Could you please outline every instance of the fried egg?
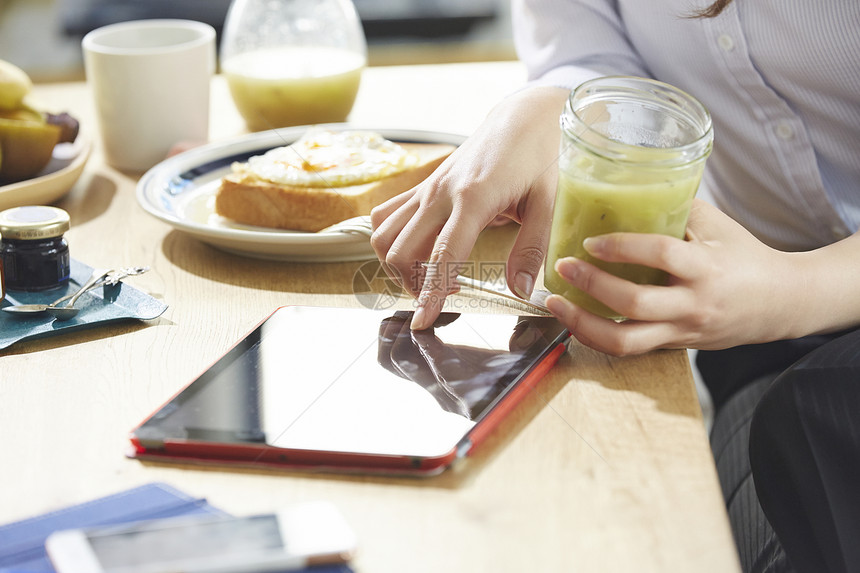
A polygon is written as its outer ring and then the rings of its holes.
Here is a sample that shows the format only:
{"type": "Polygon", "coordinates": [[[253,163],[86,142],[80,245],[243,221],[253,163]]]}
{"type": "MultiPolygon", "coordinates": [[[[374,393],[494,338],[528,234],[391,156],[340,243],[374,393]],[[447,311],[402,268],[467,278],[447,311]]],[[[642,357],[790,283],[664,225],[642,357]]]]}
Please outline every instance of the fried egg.
{"type": "Polygon", "coordinates": [[[262,155],[251,157],[246,164],[239,167],[245,172],[272,183],[306,187],[341,187],[369,183],[406,170],[414,166],[419,159],[399,145],[372,131],[331,131],[321,130],[310,130],[292,145],[272,149],[262,155]]]}

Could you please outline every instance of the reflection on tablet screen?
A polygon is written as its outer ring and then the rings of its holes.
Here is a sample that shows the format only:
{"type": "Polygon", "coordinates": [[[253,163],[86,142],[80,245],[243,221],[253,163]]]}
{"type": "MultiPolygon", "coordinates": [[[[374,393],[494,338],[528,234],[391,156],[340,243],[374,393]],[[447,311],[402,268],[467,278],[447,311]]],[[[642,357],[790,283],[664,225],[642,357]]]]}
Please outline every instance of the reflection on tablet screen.
{"type": "Polygon", "coordinates": [[[410,331],[411,313],[310,307],[284,307],[276,313],[134,432],[145,443],[174,440],[266,445],[289,449],[423,457],[441,456],[449,452],[523,375],[553,348],[567,337],[563,327],[552,317],[444,313],[430,330],[410,331]]]}
{"type": "Polygon", "coordinates": [[[445,335],[444,328],[462,316],[458,314],[443,314],[431,329],[412,332],[410,327],[411,313],[397,313],[381,322],[378,344],[378,360],[380,365],[404,379],[416,383],[432,395],[441,409],[460,415],[469,420],[474,420],[504,388],[499,386],[501,373],[516,371],[518,366],[526,360],[525,353],[451,343],[447,344],[439,337],[445,335]]]}

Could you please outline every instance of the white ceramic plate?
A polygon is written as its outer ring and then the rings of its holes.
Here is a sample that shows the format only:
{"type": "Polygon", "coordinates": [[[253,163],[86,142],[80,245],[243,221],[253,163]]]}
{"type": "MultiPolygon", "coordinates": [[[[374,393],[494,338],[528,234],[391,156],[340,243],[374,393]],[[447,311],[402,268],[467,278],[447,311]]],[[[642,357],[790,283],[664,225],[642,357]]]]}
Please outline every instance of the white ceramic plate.
{"type": "MultiPolygon", "coordinates": [[[[373,259],[375,255],[366,237],[342,233],[308,233],[242,225],[219,216],[214,211],[214,199],[222,176],[228,173],[233,161],[244,161],[253,155],[259,155],[272,148],[291,144],[307,131],[307,125],[257,133],[192,149],[161,162],[143,175],[137,186],[137,201],[148,213],[180,230],[224,251],[256,258],[303,262],[329,262],[373,259]]],[[[325,125],[330,129],[370,129],[393,141],[460,144],[465,138],[460,135],[423,131],[370,128],[345,124],[325,125]]]]}
{"type": "Polygon", "coordinates": [[[50,204],[59,199],[67,193],[79,178],[90,155],[91,145],[87,139],[79,135],[74,143],[59,144],[55,147],[52,159],[46,167],[34,178],[6,185],[0,186],[0,210],[25,205],[43,205],[50,204]]]}

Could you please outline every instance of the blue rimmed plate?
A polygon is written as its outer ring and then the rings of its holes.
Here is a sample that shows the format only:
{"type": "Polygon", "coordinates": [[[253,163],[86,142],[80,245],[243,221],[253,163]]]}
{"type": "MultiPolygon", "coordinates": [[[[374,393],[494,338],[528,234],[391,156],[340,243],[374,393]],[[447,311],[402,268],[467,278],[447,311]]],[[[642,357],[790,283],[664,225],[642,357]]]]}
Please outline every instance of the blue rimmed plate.
{"type": "MultiPolygon", "coordinates": [[[[307,125],[257,133],[192,149],[163,161],[144,174],[137,185],[137,200],[144,210],[159,219],[219,249],[232,253],[256,258],[300,262],[335,262],[373,259],[375,255],[366,237],[343,233],[312,233],[274,229],[239,224],[215,214],[214,201],[221,177],[229,173],[231,164],[265,152],[272,148],[291,144],[307,131],[307,125]]],[[[331,129],[370,129],[395,142],[441,143],[459,145],[465,139],[461,135],[424,131],[371,128],[346,124],[333,124],[324,126],[331,129]]]]}

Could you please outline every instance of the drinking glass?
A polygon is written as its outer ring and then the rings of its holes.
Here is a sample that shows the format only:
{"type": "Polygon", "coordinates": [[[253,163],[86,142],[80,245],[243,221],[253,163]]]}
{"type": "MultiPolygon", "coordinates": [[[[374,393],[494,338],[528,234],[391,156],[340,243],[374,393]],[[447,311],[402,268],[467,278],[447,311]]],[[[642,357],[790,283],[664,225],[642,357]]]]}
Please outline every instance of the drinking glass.
{"type": "Polygon", "coordinates": [[[692,96],[673,86],[645,78],[610,76],[587,81],[573,91],[560,118],[562,137],[559,165],[559,177],[544,278],[547,289],[565,297],[586,310],[605,317],[620,320],[625,317],[566,282],[553,268],[559,258],[572,256],[586,261],[624,279],[641,284],[664,284],[667,278],[663,271],[634,264],[606,262],[591,256],[583,247],[584,238],[615,232],[655,233],[683,239],[691,206],[713,144],[713,129],[709,111],[692,96]]]}
{"type": "Polygon", "coordinates": [[[227,15],[220,51],[221,69],[226,78],[233,100],[250,130],[255,131],[289,126],[344,121],[351,110],[359,88],[362,71],[366,65],[367,54],[366,41],[360,21],[351,0],[234,0],[227,15]]]}

